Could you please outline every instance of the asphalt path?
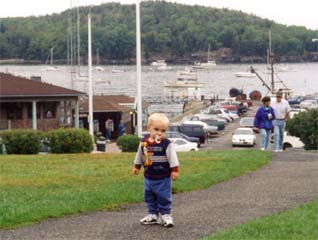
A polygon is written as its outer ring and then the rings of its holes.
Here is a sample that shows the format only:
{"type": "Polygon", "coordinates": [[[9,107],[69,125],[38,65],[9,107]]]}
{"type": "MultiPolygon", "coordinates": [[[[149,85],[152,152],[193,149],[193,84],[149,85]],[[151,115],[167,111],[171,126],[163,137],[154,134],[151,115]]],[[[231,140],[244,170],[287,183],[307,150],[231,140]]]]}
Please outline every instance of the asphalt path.
{"type": "Polygon", "coordinates": [[[236,225],[258,217],[275,213],[291,208],[301,203],[305,203],[314,199],[318,200],[318,153],[307,153],[297,150],[289,150],[282,153],[275,153],[273,161],[266,166],[254,172],[215,185],[205,190],[182,193],[174,195],[173,215],[175,223],[175,227],[167,229],[159,225],[151,226],[146,226],[139,224],[139,220],[146,214],[146,207],[144,203],[127,205],[118,211],[98,211],[68,216],[61,218],[49,219],[33,225],[13,230],[0,230],[0,240],[90,240],[111,240],[115,239],[144,240],[178,239],[183,240],[196,239],[236,225]]]}

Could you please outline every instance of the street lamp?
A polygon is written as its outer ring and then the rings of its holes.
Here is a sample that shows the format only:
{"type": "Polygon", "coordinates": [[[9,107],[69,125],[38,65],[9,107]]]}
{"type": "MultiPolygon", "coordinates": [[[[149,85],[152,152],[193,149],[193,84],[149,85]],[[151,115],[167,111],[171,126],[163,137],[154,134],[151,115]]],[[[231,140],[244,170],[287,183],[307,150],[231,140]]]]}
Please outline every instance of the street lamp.
{"type": "Polygon", "coordinates": [[[318,41],[318,39],[314,38],[316,39],[312,39],[312,42],[314,42],[318,41]]]}

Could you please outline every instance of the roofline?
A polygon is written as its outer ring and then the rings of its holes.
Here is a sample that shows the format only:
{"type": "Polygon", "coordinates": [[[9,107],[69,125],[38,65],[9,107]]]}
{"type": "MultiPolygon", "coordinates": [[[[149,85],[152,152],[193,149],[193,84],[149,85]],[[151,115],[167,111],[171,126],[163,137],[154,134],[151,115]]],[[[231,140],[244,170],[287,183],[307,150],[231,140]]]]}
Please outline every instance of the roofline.
{"type": "Polygon", "coordinates": [[[0,98],[20,98],[37,97],[75,97],[88,95],[85,93],[80,93],[78,94],[63,94],[47,95],[48,94],[40,95],[1,95],[0,98]]]}

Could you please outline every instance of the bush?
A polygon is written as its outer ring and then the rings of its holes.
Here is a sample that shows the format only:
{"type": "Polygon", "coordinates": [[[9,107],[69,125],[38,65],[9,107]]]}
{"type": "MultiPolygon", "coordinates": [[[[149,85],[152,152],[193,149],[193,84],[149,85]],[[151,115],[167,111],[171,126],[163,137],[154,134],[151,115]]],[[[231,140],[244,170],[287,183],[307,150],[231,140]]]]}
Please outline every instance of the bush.
{"type": "Polygon", "coordinates": [[[59,129],[50,131],[47,135],[49,142],[49,147],[51,148],[51,152],[54,153],[76,153],[91,152],[93,149],[93,144],[91,136],[87,130],[83,129],[73,129],[69,128],[71,129],[59,129]]]}
{"type": "Polygon", "coordinates": [[[301,141],[305,144],[305,149],[307,150],[311,150],[318,149],[318,109],[311,109],[311,110],[304,112],[298,113],[300,114],[295,115],[293,119],[291,119],[287,122],[286,129],[290,135],[294,136],[299,137],[301,141]]]}
{"type": "MultiPolygon", "coordinates": [[[[41,145],[40,141],[43,135],[43,133],[39,131],[33,130],[16,129],[14,130],[7,130],[1,133],[1,135],[2,141],[6,148],[6,152],[9,154],[35,154],[39,153],[41,145]]],[[[2,148],[1,151],[2,153],[2,148]]]]}
{"type": "Polygon", "coordinates": [[[118,138],[116,141],[117,144],[123,152],[135,152],[139,149],[138,148],[140,142],[140,138],[138,136],[127,134],[128,135],[124,135],[118,138]]]}

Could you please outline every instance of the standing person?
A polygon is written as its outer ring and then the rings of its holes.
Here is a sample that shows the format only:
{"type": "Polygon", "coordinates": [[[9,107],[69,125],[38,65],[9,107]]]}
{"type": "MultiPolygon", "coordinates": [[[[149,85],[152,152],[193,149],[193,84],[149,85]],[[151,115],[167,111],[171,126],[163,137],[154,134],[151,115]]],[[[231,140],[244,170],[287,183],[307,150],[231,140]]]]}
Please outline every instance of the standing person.
{"type": "Polygon", "coordinates": [[[278,91],[276,94],[276,101],[273,101],[272,106],[274,110],[276,118],[273,123],[274,127],[274,138],[275,152],[282,152],[283,150],[283,140],[286,123],[288,119],[291,108],[287,100],[283,99],[282,98],[282,92],[278,91]]]}
{"type": "Polygon", "coordinates": [[[119,137],[125,134],[125,127],[122,121],[121,120],[118,126],[118,135],[119,137]]]}
{"type": "Polygon", "coordinates": [[[259,130],[261,135],[260,146],[262,151],[266,150],[268,148],[270,136],[272,131],[273,125],[273,123],[272,123],[275,118],[275,114],[273,109],[270,105],[271,101],[270,97],[266,96],[262,98],[263,105],[257,111],[254,120],[254,126],[258,132],[259,130]]]}
{"type": "Polygon", "coordinates": [[[114,130],[114,127],[113,120],[108,118],[105,123],[106,136],[104,137],[106,137],[106,141],[109,142],[110,142],[111,135],[114,130]]]}
{"type": "Polygon", "coordinates": [[[148,211],[148,215],[140,220],[140,223],[145,225],[152,224],[157,224],[161,223],[164,227],[171,227],[174,225],[171,213],[172,196],[171,179],[175,181],[178,177],[178,169],[179,163],[176,152],[171,142],[165,137],[165,133],[168,129],[169,121],[165,115],[161,113],[153,113],[148,119],[148,130],[150,134],[146,135],[141,141],[139,148],[134,161],[134,165],[133,174],[138,175],[142,165],[144,168],[144,199],[147,205],[148,211]]]}

